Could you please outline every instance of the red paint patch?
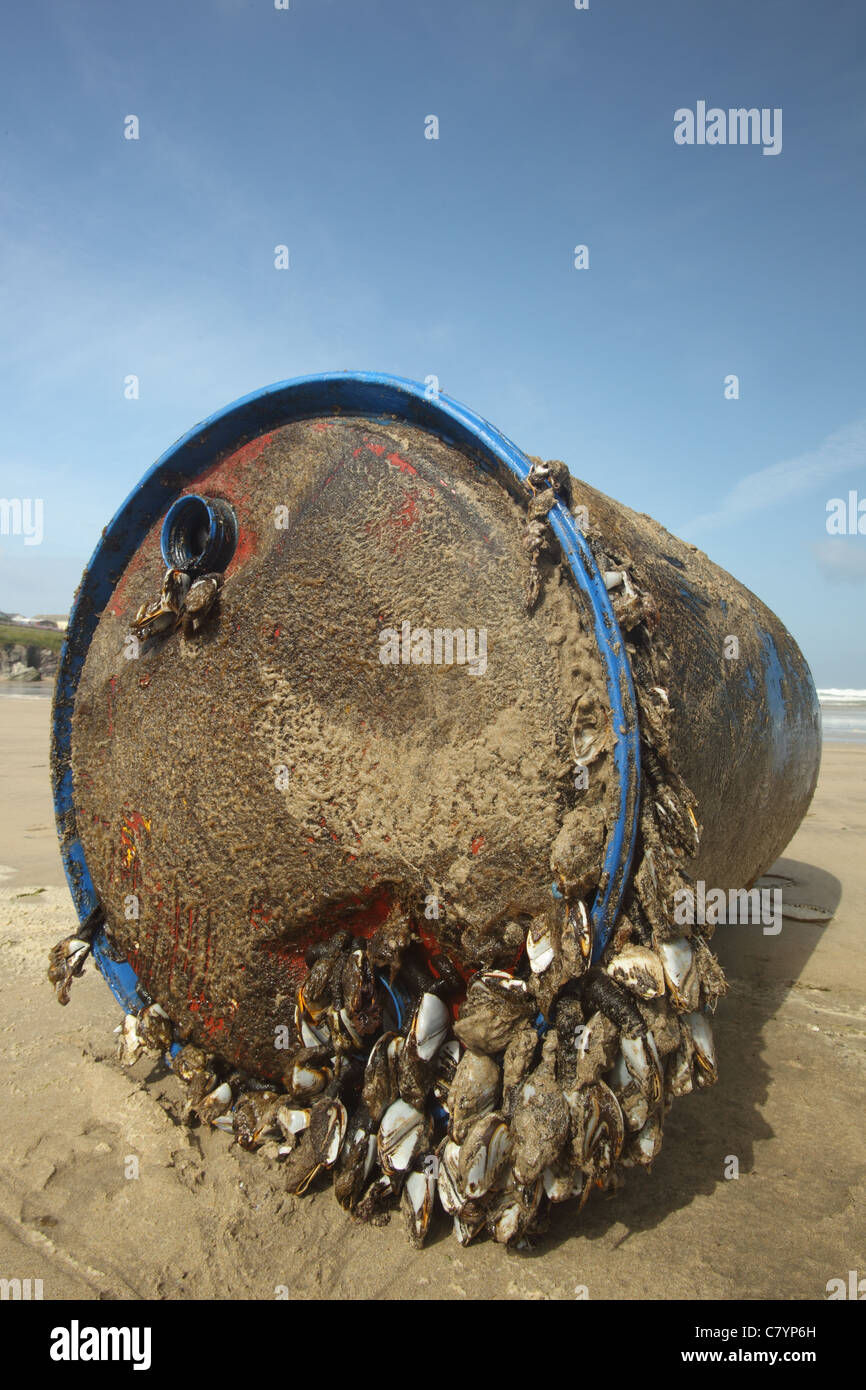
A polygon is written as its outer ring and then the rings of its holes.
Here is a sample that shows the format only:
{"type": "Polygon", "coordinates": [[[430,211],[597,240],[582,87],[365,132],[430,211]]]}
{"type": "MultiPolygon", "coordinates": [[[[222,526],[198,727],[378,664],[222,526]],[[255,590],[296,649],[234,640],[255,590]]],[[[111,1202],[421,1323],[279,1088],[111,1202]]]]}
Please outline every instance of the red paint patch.
{"type": "Polygon", "coordinates": [[[365,531],[367,535],[374,535],[389,543],[392,554],[398,554],[405,543],[404,533],[419,520],[419,497],[415,491],[407,491],[393,499],[388,515],[379,521],[369,521],[365,523],[365,531]]]}
{"type": "Polygon", "coordinates": [[[231,561],[227,567],[225,574],[229,575],[249,558],[257,553],[258,545],[258,534],[253,528],[239,526],[239,530],[237,546],[231,561]]]}
{"type": "Polygon", "coordinates": [[[248,500],[250,476],[254,471],[265,450],[278,432],[272,431],[238,447],[229,457],[219,461],[186,486],[181,494],[200,493],[206,496],[210,488],[216,495],[223,496],[234,505],[238,513],[239,531],[237,548],[226,570],[226,576],[230,575],[258,550],[259,537],[256,530],[242,522],[245,506],[248,500]]]}
{"type": "Polygon", "coordinates": [[[433,932],[422,922],[418,922],[417,927],[418,933],[422,942],[428,954],[438,954],[440,949],[438,941],[433,932]]]}
{"type": "Polygon", "coordinates": [[[261,905],[254,905],[251,910],[249,920],[251,926],[254,930],[268,925],[273,919],[274,913],[261,905]]]}
{"type": "MultiPolygon", "coordinates": [[[[435,957],[445,957],[465,983],[475,971],[464,965],[460,959],[456,957],[449,951],[445,951],[426,922],[426,918],[415,923],[419,936],[427,954],[429,968],[436,978],[441,978],[441,972],[436,968],[435,957]]],[[[456,1019],[461,999],[450,1005],[452,1015],[456,1019]]]]}
{"type": "Polygon", "coordinates": [[[485,839],[483,835],[478,835],[472,840],[470,848],[473,855],[477,855],[485,843],[485,839]]]}
{"type": "Polygon", "coordinates": [[[411,464],[396,453],[393,453],[387,456],[387,462],[391,465],[398,468],[402,473],[406,473],[417,476],[417,471],[411,464]]]}

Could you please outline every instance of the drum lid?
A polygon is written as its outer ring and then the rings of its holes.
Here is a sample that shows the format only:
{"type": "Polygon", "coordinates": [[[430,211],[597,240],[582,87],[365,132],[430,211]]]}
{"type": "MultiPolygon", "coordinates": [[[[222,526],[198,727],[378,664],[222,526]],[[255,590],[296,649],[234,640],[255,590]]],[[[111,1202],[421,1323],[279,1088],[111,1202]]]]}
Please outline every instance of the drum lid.
{"type": "MultiPolygon", "coordinates": [[[[602,661],[567,568],[549,558],[541,601],[527,613],[526,510],[475,456],[406,421],[336,415],[292,422],[241,446],[186,483],[182,493],[235,518],[221,589],[197,632],[171,626],[137,643],[129,640],[134,616],[159,596],[165,573],[163,511],[130,557],[92,636],[74,702],[71,761],[81,845],[115,943],[184,1034],[264,1075],[273,1074],[273,1030],[304,973],[305,948],[339,926],[367,935],[392,912],[409,912],[463,973],[484,964],[512,965],[527,922],[548,904],[557,861],[590,895],[601,878],[605,823],[615,815],[605,776],[577,791],[572,738],[576,712],[613,745],[602,661]]],[[[173,505],[181,543],[195,557],[206,543],[196,505],[173,505]]]]}

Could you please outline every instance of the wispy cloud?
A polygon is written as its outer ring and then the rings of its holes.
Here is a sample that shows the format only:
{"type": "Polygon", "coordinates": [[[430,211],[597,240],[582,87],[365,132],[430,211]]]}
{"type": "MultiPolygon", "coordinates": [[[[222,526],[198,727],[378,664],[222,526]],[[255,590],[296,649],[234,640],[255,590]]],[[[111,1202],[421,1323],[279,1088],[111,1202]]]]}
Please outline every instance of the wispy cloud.
{"type": "Polygon", "coordinates": [[[819,569],[831,582],[846,584],[861,584],[866,582],[866,544],[857,538],[844,536],[835,536],[812,545],[812,552],[819,569]]]}
{"type": "Polygon", "coordinates": [[[752,473],[739,481],[723,498],[716,510],[702,514],[692,519],[684,529],[688,533],[719,529],[802,494],[833,478],[862,468],[866,459],[866,419],[861,419],[829,435],[816,450],[796,456],[752,473]]]}

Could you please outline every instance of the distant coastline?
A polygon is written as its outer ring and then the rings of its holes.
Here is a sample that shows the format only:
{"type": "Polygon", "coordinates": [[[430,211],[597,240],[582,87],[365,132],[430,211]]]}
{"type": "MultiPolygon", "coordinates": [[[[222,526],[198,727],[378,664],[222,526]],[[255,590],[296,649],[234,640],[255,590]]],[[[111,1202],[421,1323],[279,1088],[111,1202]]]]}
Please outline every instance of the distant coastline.
{"type": "Polygon", "coordinates": [[[823,739],[827,742],[843,742],[866,743],[866,690],[850,688],[819,688],[817,692],[820,701],[823,739]]]}

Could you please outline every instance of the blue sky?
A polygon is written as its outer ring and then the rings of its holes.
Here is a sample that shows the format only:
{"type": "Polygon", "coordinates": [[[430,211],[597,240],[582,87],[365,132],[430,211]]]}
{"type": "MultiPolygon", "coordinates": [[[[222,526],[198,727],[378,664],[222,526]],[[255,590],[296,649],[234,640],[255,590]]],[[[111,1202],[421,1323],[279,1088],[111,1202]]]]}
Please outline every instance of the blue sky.
{"type": "Polygon", "coordinates": [[[295,0],[282,12],[269,0],[43,0],[6,0],[0,97],[0,496],[44,499],[43,544],[0,535],[0,610],[63,612],[103,526],[156,457],[197,421],[252,389],[299,374],[349,368],[438,377],[443,390],[489,418],[527,452],[564,458],[574,473],[699,545],[774,608],[802,646],[819,686],[866,686],[866,536],[828,536],[826,502],[853,489],[866,500],[866,379],[864,375],[864,171],[866,167],[866,18],[860,3],[737,0],[715,7],[684,0],[592,0],[586,12],[566,0],[295,0]],[[759,146],[676,146],[674,110],[707,106],[783,109],[782,152],[766,157],[759,146]],[[274,270],[274,245],[290,246],[291,270],[274,270]],[[590,269],[574,270],[573,247],[589,245],[590,269]],[[122,138],[127,114],[140,117],[140,140],[122,138]],[[124,377],[140,377],[140,399],[124,400],[124,377]],[[725,400],[724,378],[739,376],[740,399],[725,400]],[[428,114],[439,117],[439,140],[423,138],[428,114]]]}

